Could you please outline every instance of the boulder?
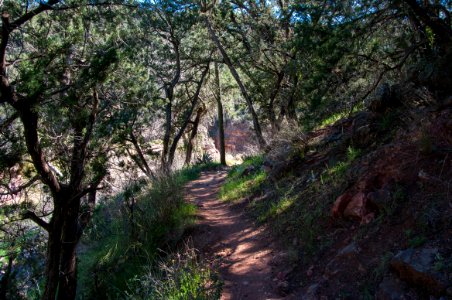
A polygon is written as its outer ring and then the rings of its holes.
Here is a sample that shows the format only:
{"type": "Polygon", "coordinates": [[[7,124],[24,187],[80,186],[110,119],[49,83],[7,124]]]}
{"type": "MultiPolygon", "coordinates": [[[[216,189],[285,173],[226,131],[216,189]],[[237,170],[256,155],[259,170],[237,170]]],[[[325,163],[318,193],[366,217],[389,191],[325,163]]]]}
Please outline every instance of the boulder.
{"type": "Polygon", "coordinates": [[[360,251],[359,247],[357,246],[355,242],[353,242],[343,248],[338,252],[337,257],[346,257],[353,256],[359,253],[360,251]]]}
{"type": "Polygon", "coordinates": [[[373,96],[368,99],[367,103],[367,107],[370,111],[377,112],[383,112],[389,107],[391,99],[391,89],[389,84],[387,83],[382,83],[377,89],[373,96]]]}
{"type": "Polygon", "coordinates": [[[360,220],[366,215],[367,215],[366,204],[366,195],[362,192],[358,192],[360,193],[355,194],[348,205],[347,206],[344,211],[344,217],[347,217],[360,220]]]}
{"type": "Polygon", "coordinates": [[[348,192],[346,192],[337,198],[333,206],[332,211],[332,216],[336,218],[342,217],[344,211],[352,199],[352,194],[348,192]]]}
{"type": "Polygon", "coordinates": [[[367,196],[367,200],[373,205],[380,211],[385,211],[388,209],[392,202],[392,197],[391,193],[388,189],[384,188],[373,192],[368,193],[367,196]]]}
{"type": "Polygon", "coordinates": [[[375,215],[368,207],[368,202],[365,193],[361,192],[357,193],[353,197],[351,193],[347,192],[337,198],[333,206],[332,211],[332,215],[334,218],[345,217],[357,220],[362,224],[368,224],[374,219],[375,215]]]}
{"type": "Polygon", "coordinates": [[[436,296],[445,295],[447,287],[445,278],[434,269],[435,260],[439,252],[437,248],[426,248],[414,249],[410,248],[399,252],[391,261],[391,266],[396,272],[401,279],[407,282],[431,293],[436,296]]]}

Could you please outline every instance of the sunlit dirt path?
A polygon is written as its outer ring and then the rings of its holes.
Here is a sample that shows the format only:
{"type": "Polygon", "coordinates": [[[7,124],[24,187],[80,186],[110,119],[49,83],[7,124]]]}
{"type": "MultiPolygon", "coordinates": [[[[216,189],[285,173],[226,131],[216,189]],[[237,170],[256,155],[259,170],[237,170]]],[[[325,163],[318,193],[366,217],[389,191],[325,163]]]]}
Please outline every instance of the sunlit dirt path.
{"type": "Polygon", "coordinates": [[[198,225],[192,235],[194,244],[206,258],[219,259],[220,271],[224,284],[221,300],[229,300],[250,299],[254,300],[269,299],[284,299],[276,293],[275,284],[275,275],[272,268],[272,259],[274,255],[273,245],[270,236],[262,229],[254,225],[244,214],[242,209],[220,201],[217,196],[219,190],[226,177],[226,172],[222,171],[204,172],[199,179],[190,183],[186,187],[186,199],[199,206],[198,217],[199,215],[198,225]]]}

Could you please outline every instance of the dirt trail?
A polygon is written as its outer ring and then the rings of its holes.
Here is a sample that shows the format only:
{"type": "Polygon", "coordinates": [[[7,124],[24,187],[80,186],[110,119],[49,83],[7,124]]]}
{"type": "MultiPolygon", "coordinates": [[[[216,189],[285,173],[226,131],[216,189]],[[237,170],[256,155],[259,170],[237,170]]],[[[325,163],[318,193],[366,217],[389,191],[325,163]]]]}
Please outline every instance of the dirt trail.
{"type": "Polygon", "coordinates": [[[190,183],[186,187],[186,199],[196,204],[199,208],[199,223],[192,235],[195,247],[199,249],[207,258],[219,259],[220,271],[224,284],[221,300],[232,300],[249,299],[253,300],[274,299],[283,299],[276,291],[277,281],[275,271],[272,266],[276,252],[270,236],[263,229],[256,226],[244,216],[243,209],[218,200],[217,194],[226,176],[226,171],[203,172],[199,179],[190,183]]]}

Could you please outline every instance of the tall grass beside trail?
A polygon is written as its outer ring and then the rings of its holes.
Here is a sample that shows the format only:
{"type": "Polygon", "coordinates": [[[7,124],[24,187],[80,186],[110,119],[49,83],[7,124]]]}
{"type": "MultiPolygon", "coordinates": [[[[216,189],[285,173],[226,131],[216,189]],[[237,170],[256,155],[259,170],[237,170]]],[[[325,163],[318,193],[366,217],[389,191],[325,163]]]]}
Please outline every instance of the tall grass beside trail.
{"type": "Polygon", "coordinates": [[[135,278],[130,281],[130,293],[127,293],[126,300],[145,300],[149,299],[162,300],[174,300],[185,299],[208,300],[219,299],[221,295],[222,282],[219,279],[218,275],[203,263],[199,261],[198,256],[194,248],[188,244],[186,244],[184,251],[171,254],[159,263],[157,268],[148,267],[143,275],[135,278]]]}
{"type": "MultiPolygon", "coordinates": [[[[154,274],[158,268],[158,263],[169,259],[165,253],[172,250],[180,240],[186,227],[194,222],[195,206],[184,201],[183,196],[183,186],[189,181],[197,178],[202,170],[217,167],[213,163],[205,165],[196,165],[150,182],[144,180],[136,182],[114,197],[103,199],[96,209],[90,227],[86,231],[79,249],[79,270],[78,299],[161,299],[150,297],[143,297],[143,290],[154,290],[152,283],[138,280],[145,285],[140,288],[137,284],[137,278],[145,278],[150,274],[154,274]]],[[[198,294],[204,284],[210,284],[210,280],[204,280],[210,276],[210,271],[199,271],[202,263],[195,261],[190,257],[185,265],[181,264],[173,266],[174,273],[188,274],[182,284],[186,292],[168,299],[205,299],[189,296],[198,294]],[[192,272],[200,276],[188,276],[192,272]]],[[[168,283],[168,289],[174,289],[174,282],[162,280],[156,290],[161,290],[162,281],[168,283]]]]}

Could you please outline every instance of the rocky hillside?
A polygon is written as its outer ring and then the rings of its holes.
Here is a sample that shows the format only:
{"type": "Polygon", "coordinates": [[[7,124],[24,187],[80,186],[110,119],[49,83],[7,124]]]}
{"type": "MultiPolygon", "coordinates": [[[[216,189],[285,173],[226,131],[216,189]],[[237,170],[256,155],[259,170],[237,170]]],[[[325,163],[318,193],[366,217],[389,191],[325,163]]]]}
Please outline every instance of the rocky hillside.
{"type": "Polygon", "coordinates": [[[367,105],[367,109],[304,136],[294,135],[291,140],[275,141],[264,158],[235,169],[223,189],[223,198],[236,201],[246,199],[250,213],[259,221],[266,224],[285,241],[287,251],[279,255],[290,266],[275,278],[280,294],[292,295],[296,299],[403,299],[445,299],[452,297],[452,208],[451,179],[452,125],[451,110],[452,98],[445,98],[440,101],[426,90],[408,84],[390,86],[384,83],[367,105]]]}

